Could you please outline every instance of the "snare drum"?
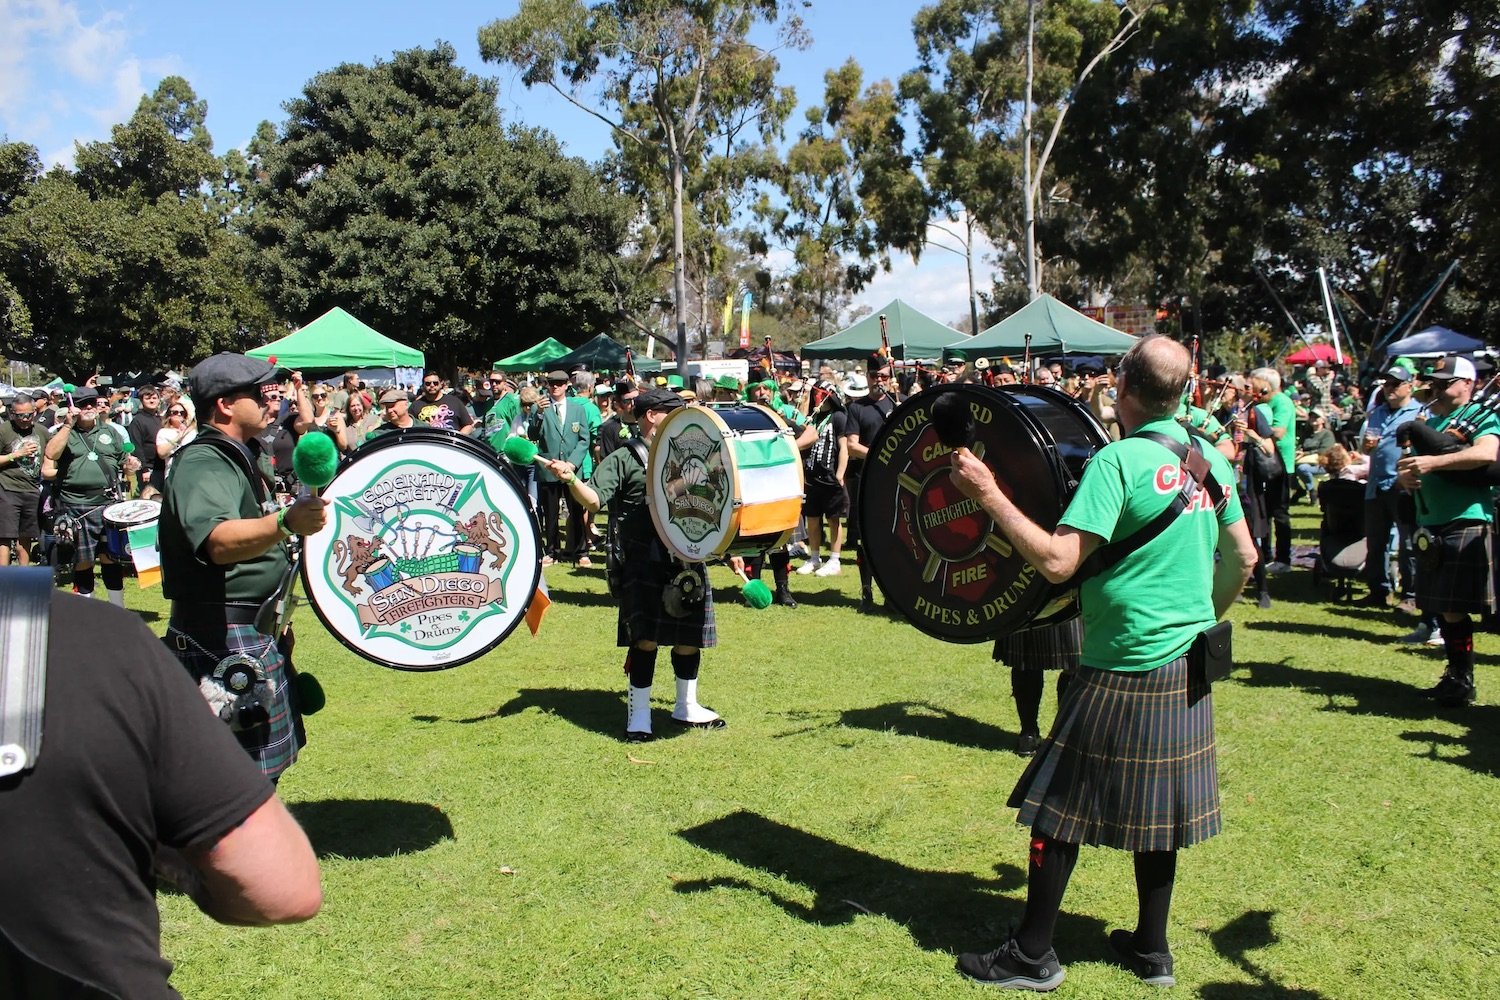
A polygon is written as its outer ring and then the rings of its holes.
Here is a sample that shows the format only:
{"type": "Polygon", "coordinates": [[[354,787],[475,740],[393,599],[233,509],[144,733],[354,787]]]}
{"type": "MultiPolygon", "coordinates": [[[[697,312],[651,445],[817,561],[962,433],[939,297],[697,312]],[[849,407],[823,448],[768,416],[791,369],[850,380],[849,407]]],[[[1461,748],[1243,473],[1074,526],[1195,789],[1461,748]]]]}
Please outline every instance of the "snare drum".
{"type": "Polygon", "coordinates": [[[108,505],[102,512],[105,530],[105,549],[116,562],[129,562],[131,558],[128,533],[130,529],[156,521],[160,513],[160,502],[153,500],[136,499],[108,505]]]}
{"type": "Polygon", "coordinates": [[[449,430],[418,427],[380,435],[346,458],[322,495],[329,502],[327,528],[304,539],[303,582],[311,604],[330,633],[359,655],[381,665],[406,670],[431,670],[457,666],[493,650],[519,624],[538,587],[541,539],[529,502],[515,474],[485,445],[449,430]]]}
{"type": "Polygon", "coordinates": [[[1049,531],[1054,530],[1092,456],[1110,440],[1106,430],[1085,406],[1066,394],[1045,387],[1020,385],[993,388],[976,384],[953,384],[926,390],[896,408],[871,446],[861,482],[859,513],[864,552],[889,603],[927,634],[951,642],[984,642],[1028,628],[1060,623],[1077,614],[1076,591],[1062,584],[1052,584],[1022,558],[979,505],[959,492],[949,477],[951,450],[939,441],[931,420],[933,403],[947,393],[962,393],[975,425],[974,453],[992,468],[1000,486],[1024,513],[1049,531]]]}
{"type": "Polygon", "coordinates": [[[748,403],[713,407],[684,406],[667,414],[653,436],[647,471],[647,502],[659,537],[678,557],[691,562],[709,561],[731,554],[754,554],[786,543],[800,518],[803,493],[803,469],[792,431],[781,417],[765,407],[748,403]]]}

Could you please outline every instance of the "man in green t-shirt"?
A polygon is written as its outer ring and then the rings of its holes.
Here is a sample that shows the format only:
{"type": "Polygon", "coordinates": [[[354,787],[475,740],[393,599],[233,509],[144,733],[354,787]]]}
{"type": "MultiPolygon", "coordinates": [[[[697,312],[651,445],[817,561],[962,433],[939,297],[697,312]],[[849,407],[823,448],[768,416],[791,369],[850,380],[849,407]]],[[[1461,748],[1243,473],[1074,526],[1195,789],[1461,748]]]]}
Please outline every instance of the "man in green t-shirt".
{"type": "Polygon", "coordinates": [[[27,566],[30,562],[29,543],[40,537],[39,511],[40,493],[40,471],[44,448],[50,435],[36,424],[36,403],[30,396],[21,394],[11,401],[6,419],[0,422],[0,566],[9,566],[13,557],[17,565],[27,566]]]}
{"type": "Polygon", "coordinates": [[[139,469],[140,461],[123,449],[129,438],[124,429],[107,421],[107,400],[91,387],[82,386],[73,391],[57,427],[43,450],[42,477],[54,483],[58,517],[68,519],[74,527],[74,591],[86,597],[94,593],[96,561],[110,602],[124,608],[123,567],[108,553],[104,508],[120,499],[120,471],[139,469]]]}
{"type": "Polygon", "coordinates": [[[309,495],[281,509],[274,498],[269,457],[261,451],[259,436],[272,421],[271,396],[278,393],[277,369],[265,361],[225,352],[206,359],[193,369],[188,380],[201,425],[197,438],[177,451],[168,476],[158,531],[164,594],[172,603],[165,643],[199,685],[211,707],[229,725],[242,746],[274,782],[294,761],[305,740],[291,659],[292,633],[266,634],[257,630],[262,604],[275,598],[286,583],[290,554],[284,542],[293,535],[313,535],[326,524],[325,502],[309,495]]]}
{"type": "Polygon", "coordinates": [[[1495,462],[1500,448],[1500,421],[1490,409],[1471,402],[1476,374],[1470,359],[1452,356],[1441,359],[1427,377],[1432,388],[1430,428],[1453,434],[1464,447],[1446,454],[1408,455],[1397,463],[1397,484],[1413,493],[1419,530],[1414,542],[1417,553],[1417,602],[1423,612],[1439,614],[1448,667],[1439,682],[1425,692],[1446,707],[1460,707],[1475,701],[1472,613],[1487,614],[1495,610],[1491,557],[1492,500],[1490,483],[1471,470],[1483,470],[1495,462]]]}
{"type": "Polygon", "coordinates": [[[1131,348],[1119,365],[1117,415],[1126,436],[1095,454],[1055,531],[1029,520],[1003,492],[989,467],[965,447],[953,450],[953,482],[991,517],[999,531],[1049,582],[1071,581],[1101,544],[1129,539],[1182,496],[1187,506],[1157,535],[1092,575],[1079,588],[1084,625],[1081,664],[1061,703],[1052,731],[1012,793],[1010,804],[1021,808],[1017,821],[1032,825],[1026,912],[1013,936],[990,953],[960,955],[959,971],[980,982],[1011,988],[1051,990],[1065,978],[1052,946],[1053,930],[1080,843],[1104,845],[1133,852],[1140,911],[1135,929],[1114,931],[1109,942],[1126,966],[1149,984],[1175,983],[1166,930],[1178,849],[1203,841],[1220,830],[1211,694],[1204,679],[1190,672],[1187,651],[1198,636],[1224,614],[1243,588],[1256,557],[1224,455],[1196,444],[1173,418],[1189,371],[1189,352],[1170,338],[1148,335],[1131,348]],[[1176,454],[1185,444],[1206,460],[1206,474],[1189,475],[1189,461],[1176,454]]]}
{"type": "Polygon", "coordinates": [[[1287,572],[1291,567],[1291,549],[1290,488],[1295,464],[1296,442],[1295,433],[1296,405],[1282,390],[1281,375],[1273,368],[1258,368],[1250,373],[1252,398],[1267,408],[1270,422],[1270,435],[1283,470],[1281,478],[1268,484],[1269,513],[1274,539],[1274,559],[1271,551],[1262,551],[1262,559],[1270,559],[1267,571],[1273,573],[1287,572]]]}

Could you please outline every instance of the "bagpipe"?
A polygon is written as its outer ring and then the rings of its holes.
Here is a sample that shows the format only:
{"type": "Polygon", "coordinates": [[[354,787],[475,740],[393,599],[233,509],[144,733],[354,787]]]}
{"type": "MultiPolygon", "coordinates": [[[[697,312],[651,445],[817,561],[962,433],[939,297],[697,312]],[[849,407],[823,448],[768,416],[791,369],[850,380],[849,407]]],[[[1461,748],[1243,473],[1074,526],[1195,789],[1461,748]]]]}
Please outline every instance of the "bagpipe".
{"type": "MultiPolygon", "coordinates": [[[[1444,428],[1437,429],[1420,420],[1412,420],[1396,430],[1396,443],[1416,455],[1437,456],[1451,454],[1464,450],[1473,444],[1474,435],[1483,419],[1490,416],[1500,416],[1500,394],[1490,394],[1470,402],[1459,410],[1444,428]]],[[[1486,487],[1500,484],[1500,462],[1492,462],[1480,468],[1460,470],[1441,470],[1435,473],[1446,477],[1455,484],[1486,487]]]]}

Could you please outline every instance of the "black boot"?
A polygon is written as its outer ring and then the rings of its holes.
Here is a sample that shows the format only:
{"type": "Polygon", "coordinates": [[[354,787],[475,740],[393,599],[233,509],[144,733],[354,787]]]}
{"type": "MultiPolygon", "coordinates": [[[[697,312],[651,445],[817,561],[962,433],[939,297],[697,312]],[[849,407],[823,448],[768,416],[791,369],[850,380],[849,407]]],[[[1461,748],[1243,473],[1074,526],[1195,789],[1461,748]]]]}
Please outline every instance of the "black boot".
{"type": "Polygon", "coordinates": [[[859,614],[874,615],[879,613],[879,609],[874,600],[872,588],[862,588],[858,609],[859,614]]]}
{"type": "Polygon", "coordinates": [[[775,600],[778,605],[791,609],[797,608],[797,604],[786,584],[779,585],[775,592],[775,600]]]}

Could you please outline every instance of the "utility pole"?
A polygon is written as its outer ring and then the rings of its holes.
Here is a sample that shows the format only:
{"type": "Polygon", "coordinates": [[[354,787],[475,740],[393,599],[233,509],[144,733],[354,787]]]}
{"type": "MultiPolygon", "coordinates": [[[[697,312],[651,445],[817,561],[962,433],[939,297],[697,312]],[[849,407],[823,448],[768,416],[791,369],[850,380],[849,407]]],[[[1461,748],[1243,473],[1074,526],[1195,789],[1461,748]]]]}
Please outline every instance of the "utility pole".
{"type": "Polygon", "coordinates": [[[1025,88],[1022,125],[1024,145],[1023,184],[1023,222],[1025,233],[1025,270],[1028,301],[1035,301],[1040,295],[1040,278],[1036,250],[1035,209],[1035,194],[1032,175],[1032,133],[1034,54],[1035,0],[1027,0],[1027,36],[1025,66],[1025,88]]]}

